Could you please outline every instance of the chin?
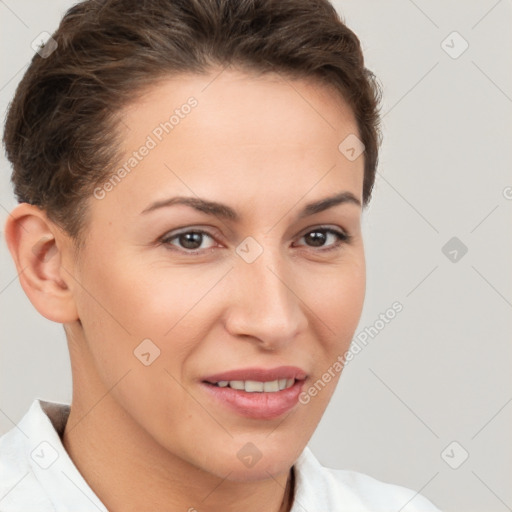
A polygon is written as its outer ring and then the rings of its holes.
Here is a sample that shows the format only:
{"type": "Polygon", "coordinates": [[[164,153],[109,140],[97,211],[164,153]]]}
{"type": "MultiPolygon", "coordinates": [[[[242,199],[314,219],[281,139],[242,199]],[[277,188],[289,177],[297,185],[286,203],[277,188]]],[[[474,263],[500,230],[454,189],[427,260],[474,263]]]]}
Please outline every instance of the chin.
{"type": "Polygon", "coordinates": [[[291,459],[285,463],[282,461],[267,461],[267,465],[260,460],[253,468],[240,468],[240,464],[232,465],[230,467],[226,467],[226,472],[222,476],[228,475],[225,479],[235,482],[250,482],[263,480],[267,480],[272,477],[276,478],[278,476],[289,472],[295,461],[295,459],[291,459]]]}
{"type": "Polygon", "coordinates": [[[254,442],[250,441],[236,441],[235,455],[233,458],[233,452],[229,448],[228,453],[218,454],[218,458],[223,457],[224,461],[221,468],[217,468],[216,473],[220,472],[220,476],[225,477],[231,481],[247,482],[261,480],[267,480],[272,476],[273,478],[288,472],[291,468],[304,448],[303,446],[292,445],[286,446],[281,442],[279,446],[269,442],[262,437],[259,443],[256,435],[254,442]]]}

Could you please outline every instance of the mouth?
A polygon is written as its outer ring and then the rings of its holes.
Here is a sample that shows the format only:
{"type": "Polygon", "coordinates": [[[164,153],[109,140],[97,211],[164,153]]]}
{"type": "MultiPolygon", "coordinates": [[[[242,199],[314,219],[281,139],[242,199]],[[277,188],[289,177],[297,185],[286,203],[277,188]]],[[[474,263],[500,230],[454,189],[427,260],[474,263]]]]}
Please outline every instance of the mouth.
{"type": "Polygon", "coordinates": [[[229,387],[229,388],[250,393],[275,393],[292,387],[295,383],[297,379],[288,379],[284,378],[270,381],[240,380],[230,380],[232,381],[223,380],[216,382],[202,381],[208,384],[222,388],[229,387]]]}
{"type": "Polygon", "coordinates": [[[276,418],[293,409],[297,404],[299,396],[307,376],[304,371],[296,367],[281,367],[272,369],[264,369],[256,368],[236,370],[206,377],[201,382],[202,387],[209,395],[215,399],[214,403],[239,415],[253,419],[268,420],[276,418]]]}
{"type": "MultiPolygon", "coordinates": [[[[207,382],[213,384],[220,384],[222,388],[233,383],[241,382],[246,383],[274,383],[268,388],[277,391],[280,386],[283,389],[290,384],[290,380],[304,380],[307,376],[306,372],[299,367],[291,366],[282,366],[273,368],[256,368],[258,367],[231,370],[203,377],[203,382],[207,382]],[[277,382],[278,389],[275,383],[277,382]]],[[[233,389],[241,389],[239,384],[234,384],[233,389]]],[[[256,384],[256,390],[260,387],[256,384]]]]}

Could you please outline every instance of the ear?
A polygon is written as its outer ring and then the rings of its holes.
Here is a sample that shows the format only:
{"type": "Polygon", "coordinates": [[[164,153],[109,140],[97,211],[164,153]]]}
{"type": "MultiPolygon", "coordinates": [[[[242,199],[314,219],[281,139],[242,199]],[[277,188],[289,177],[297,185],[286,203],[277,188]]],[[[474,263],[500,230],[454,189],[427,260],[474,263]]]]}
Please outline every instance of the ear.
{"type": "Polygon", "coordinates": [[[65,324],[78,319],[77,311],[72,291],[68,284],[71,280],[70,276],[62,266],[66,249],[69,253],[72,241],[52,222],[48,219],[46,213],[38,207],[25,203],[21,203],[9,214],[5,226],[5,234],[8,247],[16,266],[21,286],[32,304],[43,316],[53,321],[65,324]]]}

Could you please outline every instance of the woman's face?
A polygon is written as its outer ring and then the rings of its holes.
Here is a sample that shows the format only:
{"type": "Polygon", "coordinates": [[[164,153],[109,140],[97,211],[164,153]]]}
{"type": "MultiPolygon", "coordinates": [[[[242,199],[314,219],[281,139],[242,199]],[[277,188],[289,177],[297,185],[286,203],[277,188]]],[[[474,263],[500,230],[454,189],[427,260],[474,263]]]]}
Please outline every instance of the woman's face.
{"type": "Polygon", "coordinates": [[[123,111],[123,156],[117,168],[126,167],[97,189],[89,201],[91,216],[85,247],[73,271],[77,283],[73,291],[82,330],[73,340],[74,395],[86,397],[101,388],[109,389],[112,402],[141,433],[133,442],[158,445],[169,454],[208,472],[235,480],[259,479],[287,471],[308,442],[331,397],[339,376],[339,359],[347,349],[359,320],[365,292],[365,266],[361,224],[361,212],[364,154],[357,158],[357,126],[351,111],[336,93],[321,85],[269,75],[257,77],[232,70],[203,76],[183,76],[160,83],[123,111]],[[316,392],[307,392],[320,379],[316,392]]]}

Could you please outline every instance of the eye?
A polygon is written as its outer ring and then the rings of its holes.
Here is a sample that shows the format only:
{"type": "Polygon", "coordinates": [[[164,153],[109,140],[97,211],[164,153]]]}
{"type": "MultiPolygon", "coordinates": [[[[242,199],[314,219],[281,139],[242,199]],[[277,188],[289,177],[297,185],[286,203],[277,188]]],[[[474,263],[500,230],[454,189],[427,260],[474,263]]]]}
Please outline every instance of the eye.
{"type": "Polygon", "coordinates": [[[162,238],[161,242],[166,245],[176,246],[180,249],[187,251],[193,251],[203,249],[208,249],[215,246],[215,240],[209,233],[199,230],[190,230],[179,233],[167,235],[162,238]]]}
{"type": "MultiPolygon", "coordinates": [[[[309,247],[318,247],[325,250],[335,249],[345,243],[350,243],[351,236],[344,232],[331,228],[325,228],[319,227],[306,233],[298,240],[304,240],[306,245],[309,247]]],[[[304,245],[303,243],[298,245],[304,245]]]]}

